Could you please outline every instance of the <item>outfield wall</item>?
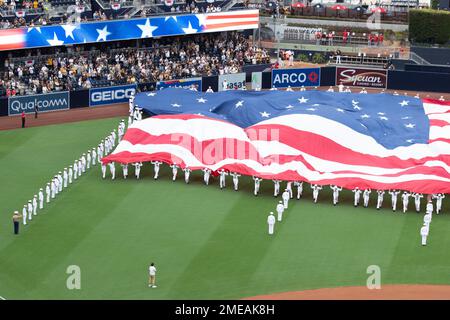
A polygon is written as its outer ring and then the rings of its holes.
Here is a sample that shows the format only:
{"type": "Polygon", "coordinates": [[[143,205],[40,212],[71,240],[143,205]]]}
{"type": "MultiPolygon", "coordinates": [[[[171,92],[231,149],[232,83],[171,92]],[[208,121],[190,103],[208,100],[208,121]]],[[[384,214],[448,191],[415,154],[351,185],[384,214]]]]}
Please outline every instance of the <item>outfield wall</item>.
{"type": "Polygon", "coordinates": [[[267,71],[270,65],[251,65],[245,67],[245,73],[229,75],[201,77],[159,82],[155,82],[96,88],[66,92],[54,92],[49,94],[31,95],[0,98],[0,116],[17,115],[24,111],[28,113],[34,113],[34,108],[37,104],[42,112],[47,112],[89,107],[94,108],[98,106],[127,102],[130,96],[137,91],[151,91],[167,87],[189,87],[194,86],[200,91],[205,91],[210,87],[216,92],[222,89],[224,79],[228,80],[228,88],[241,88],[244,83],[248,84],[254,80],[253,87],[257,86],[263,89],[269,89],[273,86],[280,88],[285,88],[289,86],[293,88],[305,87],[332,86],[338,85],[342,82],[346,86],[398,90],[435,92],[450,93],[450,73],[442,70],[437,70],[429,68],[422,69],[414,67],[407,71],[402,71],[338,66],[329,66],[318,68],[288,69],[278,69],[267,71]]]}

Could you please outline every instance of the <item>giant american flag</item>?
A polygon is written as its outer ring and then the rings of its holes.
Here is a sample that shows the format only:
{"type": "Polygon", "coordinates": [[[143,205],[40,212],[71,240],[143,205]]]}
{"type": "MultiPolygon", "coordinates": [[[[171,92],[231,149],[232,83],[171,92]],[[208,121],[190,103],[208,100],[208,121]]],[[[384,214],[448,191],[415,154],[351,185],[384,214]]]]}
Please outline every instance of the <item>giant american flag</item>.
{"type": "Polygon", "coordinates": [[[194,170],[208,168],[214,171],[222,169],[250,176],[291,181],[302,181],[323,185],[332,184],[347,188],[399,189],[429,194],[450,192],[450,102],[387,94],[334,93],[317,91],[227,91],[215,93],[204,93],[178,88],[169,88],[162,91],[138,94],[134,102],[152,116],[132,124],[113,153],[102,159],[104,163],[113,162],[126,163],[159,160],[169,164],[176,163],[182,168],[188,167],[194,170]]]}
{"type": "Polygon", "coordinates": [[[34,26],[26,28],[8,29],[0,30],[0,51],[4,50],[69,45],[88,43],[136,39],[195,34],[236,30],[255,29],[259,27],[259,10],[238,10],[226,12],[191,14],[155,16],[144,18],[75,23],[45,26],[34,26]]]}

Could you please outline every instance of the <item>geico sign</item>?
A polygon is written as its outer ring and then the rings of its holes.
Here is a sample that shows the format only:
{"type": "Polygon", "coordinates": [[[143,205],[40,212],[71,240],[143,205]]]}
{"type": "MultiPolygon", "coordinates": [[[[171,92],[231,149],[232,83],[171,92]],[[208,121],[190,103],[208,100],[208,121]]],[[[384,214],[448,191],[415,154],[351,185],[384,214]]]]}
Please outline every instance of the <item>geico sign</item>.
{"type": "Polygon", "coordinates": [[[91,101],[94,102],[102,102],[119,100],[126,99],[130,98],[135,92],[135,88],[129,88],[125,89],[121,89],[109,90],[97,92],[93,92],[91,95],[91,101]]]}
{"type": "Polygon", "coordinates": [[[281,83],[281,84],[285,83],[292,84],[299,83],[303,83],[307,80],[307,76],[306,73],[302,72],[303,73],[290,73],[276,74],[274,77],[273,83],[276,84],[281,83]]]}

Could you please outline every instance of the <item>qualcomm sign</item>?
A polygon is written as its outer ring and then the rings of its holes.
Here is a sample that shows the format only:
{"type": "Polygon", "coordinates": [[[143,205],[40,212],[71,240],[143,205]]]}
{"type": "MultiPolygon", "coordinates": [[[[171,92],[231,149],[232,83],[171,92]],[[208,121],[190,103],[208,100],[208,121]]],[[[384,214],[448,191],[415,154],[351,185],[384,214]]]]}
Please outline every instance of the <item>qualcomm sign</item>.
{"type": "Polygon", "coordinates": [[[279,88],[295,87],[310,86],[320,86],[320,68],[307,68],[303,69],[272,69],[272,86],[279,88]]]}
{"type": "Polygon", "coordinates": [[[9,97],[8,102],[8,115],[15,115],[23,113],[21,112],[29,113],[33,113],[37,110],[39,112],[44,112],[62,110],[69,109],[69,92],[58,92],[56,93],[44,94],[24,96],[19,96],[9,97]]]}
{"type": "Polygon", "coordinates": [[[89,96],[89,107],[96,106],[105,105],[119,103],[124,103],[128,102],[130,97],[136,92],[136,84],[128,85],[110,87],[98,88],[94,88],[90,89],[89,96]]]}

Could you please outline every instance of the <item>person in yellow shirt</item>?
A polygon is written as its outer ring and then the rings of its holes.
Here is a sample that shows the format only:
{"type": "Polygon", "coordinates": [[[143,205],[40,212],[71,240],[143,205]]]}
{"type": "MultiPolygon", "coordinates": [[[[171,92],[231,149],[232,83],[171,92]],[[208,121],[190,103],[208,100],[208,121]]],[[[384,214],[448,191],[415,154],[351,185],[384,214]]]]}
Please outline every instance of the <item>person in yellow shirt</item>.
{"type": "Polygon", "coordinates": [[[22,218],[22,214],[21,216],[18,211],[15,211],[12,218],[13,220],[14,230],[14,234],[19,234],[19,230],[20,220],[22,218]]]}

